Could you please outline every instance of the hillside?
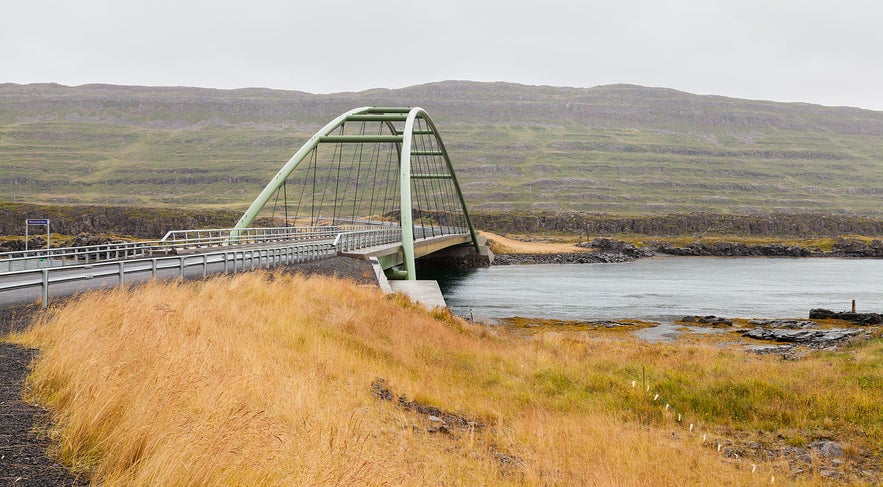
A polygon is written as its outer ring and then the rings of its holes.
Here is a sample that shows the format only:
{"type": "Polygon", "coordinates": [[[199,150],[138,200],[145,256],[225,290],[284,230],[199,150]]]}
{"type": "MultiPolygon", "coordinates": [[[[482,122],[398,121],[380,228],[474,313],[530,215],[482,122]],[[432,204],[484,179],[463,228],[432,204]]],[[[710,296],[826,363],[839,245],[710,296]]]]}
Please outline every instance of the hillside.
{"type": "Polygon", "coordinates": [[[477,211],[582,211],[625,215],[697,212],[748,214],[779,212],[846,213],[880,217],[883,213],[879,200],[883,187],[883,112],[693,95],[673,90],[625,85],[567,88],[449,81],[398,89],[324,95],[263,89],[228,90],[90,85],[80,86],[0,84],[0,200],[13,202],[201,207],[243,209],[303,142],[330,119],[351,107],[370,105],[414,105],[426,108],[439,126],[461,180],[468,203],[477,211]]]}

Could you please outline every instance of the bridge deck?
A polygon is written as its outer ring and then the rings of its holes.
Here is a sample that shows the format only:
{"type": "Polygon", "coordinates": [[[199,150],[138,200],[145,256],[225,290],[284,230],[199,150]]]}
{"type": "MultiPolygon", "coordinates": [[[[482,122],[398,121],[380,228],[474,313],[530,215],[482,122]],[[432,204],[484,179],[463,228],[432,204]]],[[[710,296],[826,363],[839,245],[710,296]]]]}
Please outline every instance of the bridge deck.
{"type": "MultiPolygon", "coordinates": [[[[348,251],[342,251],[338,255],[360,259],[368,259],[372,257],[378,258],[384,266],[386,268],[402,263],[403,253],[401,242],[392,243],[348,251]]],[[[461,234],[447,235],[415,239],[414,243],[415,259],[420,257],[436,252],[445,248],[471,242],[471,236],[468,234],[461,234]]]]}

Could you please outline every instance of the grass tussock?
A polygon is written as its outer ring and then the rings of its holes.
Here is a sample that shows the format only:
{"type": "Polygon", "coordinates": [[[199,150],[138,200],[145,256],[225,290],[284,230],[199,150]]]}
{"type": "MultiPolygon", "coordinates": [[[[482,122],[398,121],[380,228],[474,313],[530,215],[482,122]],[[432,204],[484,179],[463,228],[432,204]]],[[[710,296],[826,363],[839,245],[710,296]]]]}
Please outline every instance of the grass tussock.
{"type": "Polygon", "coordinates": [[[883,439],[883,346],[878,340],[841,354],[818,354],[797,363],[703,346],[650,345],[634,341],[591,339],[575,334],[546,333],[526,338],[468,324],[443,311],[426,312],[401,296],[384,299],[377,291],[334,279],[258,272],[191,283],[154,283],[135,289],[85,295],[50,314],[13,340],[41,349],[29,380],[30,397],[52,410],[51,436],[58,456],[102,485],[487,485],[736,485],[769,484],[771,477],[807,484],[822,483],[818,477],[791,478],[787,461],[774,455],[766,459],[721,453],[713,445],[740,432],[773,432],[798,445],[821,433],[844,443],[849,461],[883,439]],[[426,414],[399,405],[398,397],[478,424],[438,432],[426,414]],[[379,377],[394,395],[384,401],[371,389],[379,377]]]}

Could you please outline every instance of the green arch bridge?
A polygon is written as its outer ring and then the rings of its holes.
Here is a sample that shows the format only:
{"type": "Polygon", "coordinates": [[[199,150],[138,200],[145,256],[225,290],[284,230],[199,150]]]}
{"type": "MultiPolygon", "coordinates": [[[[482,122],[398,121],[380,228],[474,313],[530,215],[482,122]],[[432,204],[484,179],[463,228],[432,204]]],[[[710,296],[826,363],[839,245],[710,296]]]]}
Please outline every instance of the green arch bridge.
{"type": "Polygon", "coordinates": [[[306,142],[276,174],[239,220],[231,234],[231,238],[250,227],[258,216],[269,217],[275,222],[282,220],[284,226],[306,226],[329,225],[352,230],[339,236],[335,244],[341,254],[353,257],[376,257],[389,277],[416,280],[415,259],[453,247],[476,254],[482,254],[451,160],[436,126],[424,109],[417,107],[362,107],[345,112],[327,124],[306,142]]]}

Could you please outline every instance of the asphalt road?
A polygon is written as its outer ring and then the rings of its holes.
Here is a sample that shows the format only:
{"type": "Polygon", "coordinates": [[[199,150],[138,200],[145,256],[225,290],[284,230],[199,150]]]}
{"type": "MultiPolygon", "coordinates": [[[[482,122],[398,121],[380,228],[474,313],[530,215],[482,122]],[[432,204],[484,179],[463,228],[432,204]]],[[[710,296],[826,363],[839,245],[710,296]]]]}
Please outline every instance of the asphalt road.
{"type": "MultiPolygon", "coordinates": [[[[325,240],[286,246],[303,250],[325,244],[325,250],[308,254],[294,252],[290,253],[282,252],[280,245],[231,249],[222,253],[215,249],[207,249],[205,254],[197,253],[177,256],[95,263],[90,266],[59,267],[50,269],[48,275],[48,295],[50,303],[53,298],[69,296],[91,290],[138,284],[154,278],[165,279],[180,277],[187,279],[204,277],[208,275],[305,261],[335,255],[334,249],[330,248],[331,240],[325,240]],[[123,280],[120,279],[120,265],[123,270],[123,280]]],[[[0,307],[34,303],[41,301],[43,277],[42,270],[0,274],[0,307]]]]}

